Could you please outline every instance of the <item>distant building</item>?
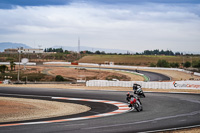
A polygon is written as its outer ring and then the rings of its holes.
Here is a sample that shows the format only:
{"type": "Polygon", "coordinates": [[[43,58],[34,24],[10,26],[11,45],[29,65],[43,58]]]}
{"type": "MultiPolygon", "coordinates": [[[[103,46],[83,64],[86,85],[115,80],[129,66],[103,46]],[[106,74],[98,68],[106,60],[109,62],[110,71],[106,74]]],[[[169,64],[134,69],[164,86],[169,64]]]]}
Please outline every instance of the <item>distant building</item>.
{"type": "Polygon", "coordinates": [[[5,48],[4,53],[18,53],[18,51],[21,53],[26,53],[24,54],[28,53],[26,54],[30,53],[29,54],[39,53],[43,53],[43,49],[25,49],[21,48],[20,50],[18,49],[6,49],[5,48]]]}
{"type": "Polygon", "coordinates": [[[6,49],[5,48],[4,53],[18,53],[18,49],[6,49]]]}
{"type": "Polygon", "coordinates": [[[43,53],[43,49],[24,49],[20,50],[21,52],[22,53],[43,53]]]}
{"type": "Polygon", "coordinates": [[[104,61],[104,64],[109,65],[114,65],[114,62],[104,61]]]}

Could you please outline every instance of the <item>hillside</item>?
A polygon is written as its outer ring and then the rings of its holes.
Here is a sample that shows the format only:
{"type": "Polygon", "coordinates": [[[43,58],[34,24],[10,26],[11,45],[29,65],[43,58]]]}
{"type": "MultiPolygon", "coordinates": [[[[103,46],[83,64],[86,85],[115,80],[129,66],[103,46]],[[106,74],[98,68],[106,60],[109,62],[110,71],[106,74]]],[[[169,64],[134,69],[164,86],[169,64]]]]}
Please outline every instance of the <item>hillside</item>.
{"type": "Polygon", "coordinates": [[[106,61],[113,62],[117,65],[126,65],[143,66],[148,66],[152,63],[156,64],[159,59],[165,60],[171,63],[173,62],[177,62],[181,64],[182,63],[187,61],[191,62],[198,61],[200,58],[200,56],[167,56],[149,55],[87,55],[80,59],[79,62],[84,63],[104,63],[106,61]]]}
{"type": "Polygon", "coordinates": [[[25,48],[32,48],[26,45],[27,44],[17,43],[5,42],[1,42],[3,43],[0,43],[0,52],[3,52],[5,50],[3,49],[14,48],[22,47],[25,48]]]}

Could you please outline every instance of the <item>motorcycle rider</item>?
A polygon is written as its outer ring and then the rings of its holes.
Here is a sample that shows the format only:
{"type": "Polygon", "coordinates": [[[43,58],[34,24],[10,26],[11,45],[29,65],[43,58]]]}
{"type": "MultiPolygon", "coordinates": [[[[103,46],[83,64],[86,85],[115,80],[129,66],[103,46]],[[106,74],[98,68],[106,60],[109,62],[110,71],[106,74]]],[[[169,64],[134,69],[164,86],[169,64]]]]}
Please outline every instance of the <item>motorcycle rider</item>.
{"type": "Polygon", "coordinates": [[[126,99],[129,104],[129,106],[132,110],[132,105],[130,103],[131,98],[135,96],[131,95],[130,94],[128,91],[126,99]]]}
{"type": "MultiPolygon", "coordinates": [[[[130,95],[129,91],[127,94],[127,98],[126,99],[129,104],[132,97],[133,97],[137,99],[140,103],[142,106],[141,100],[140,102],[140,98],[133,96],[135,95],[130,95]]],[[[132,105],[131,104],[128,106],[132,108],[132,105]]]]}
{"type": "Polygon", "coordinates": [[[141,85],[140,85],[136,83],[134,83],[133,86],[134,93],[135,95],[137,91],[140,87],[141,89],[141,85]]]}

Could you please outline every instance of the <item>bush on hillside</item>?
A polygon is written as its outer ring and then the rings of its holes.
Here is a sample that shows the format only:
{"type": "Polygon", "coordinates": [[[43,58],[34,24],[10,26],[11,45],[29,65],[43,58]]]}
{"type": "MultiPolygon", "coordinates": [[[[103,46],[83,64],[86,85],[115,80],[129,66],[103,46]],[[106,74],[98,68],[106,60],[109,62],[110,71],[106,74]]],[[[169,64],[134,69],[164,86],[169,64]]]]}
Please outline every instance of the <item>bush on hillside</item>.
{"type": "Polygon", "coordinates": [[[65,81],[65,80],[61,75],[57,75],[55,79],[55,81],[65,81]]]}
{"type": "Polygon", "coordinates": [[[157,63],[157,67],[169,67],[170,66],[168,62],[165,60],[161,60],[159,59],[157,63]]]}
{"type": "Polygon", "coordinates": [[[198,61],[194,61],[192,64],[193,67],[196,68],[200,68],[200,60],[198,61]]]}
{"type": "Polygon", "coordinates": [[[156,64],[152,63],[150,63],[150,67],[156,67],[156,64]]]}
{"type": "Polygon", "coordinates": [[[175,64],[173,61],[171,64],[170,62],[170,67],[175,68],[179,68],[180,64],[179,66],[179,63],[175,62],[175,64]]]}
{"type": "Polygon", "coordinates": [[[184,63],[183,66],[187,68],[191,66],[191,63],[188,61],[184,63]]]}

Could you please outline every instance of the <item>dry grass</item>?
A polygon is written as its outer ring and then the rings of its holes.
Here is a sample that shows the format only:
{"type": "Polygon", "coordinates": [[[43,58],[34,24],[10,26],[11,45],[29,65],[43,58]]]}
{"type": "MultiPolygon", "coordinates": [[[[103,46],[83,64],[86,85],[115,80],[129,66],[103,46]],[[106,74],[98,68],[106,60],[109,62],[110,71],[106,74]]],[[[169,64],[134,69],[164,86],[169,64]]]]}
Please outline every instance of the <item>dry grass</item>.
{"type": "Polygon", "coordinates": [[[117,77],[122,81],[129,81],[132,79],[128,76],[125,76],[127,75],[121,73],[121,74],[113,72],[98,70],[79,69],[71,68],[62,67],[58,68],[51,67],[49,73],[56,76],[56,75],[60,75],[67,78],[79,79],[80,78],[88,80],[93,79],[104,80],[109,77],[117,77]]]}
{"type": "Polygon", "coordinates": [[[124,64],[135,65],[149,66],[151,62],[152,63],[156,64],[159,59],[167,60],[169,62],[175,62],[182,63],[184,58],[185,63],[187,61],[191,62],[191,60],[192,58],[192,61],[199,60],[199,56],[194,56],[191,58],[191,56],[168,56],[150,55],[87,55],[80,59],[79,62],[86,63],[104,63],[105,61],[114,62],[116,64],[124,64]]]}
{"type": "Polygon", "coordinates": [[[23,72],[28,74],[29,73],[37,73],[41,72],[45,70],[48,70],[48,73],[55,77],[56,75],[60,75],[68,79],[84,79],[89,80],[93,79],[104,80],[109,77],[116,77],[120,79],[118,80],[125,81],[131,81],[129,80],[136,81],[144,81],[144,79],[142,76],[138,75],[136,75],[128,73],[115,71],[99,69],[95,70],[87,69],[78,69],[66,67],[52,67],[55,66],[60,66],[58,65],[51,65],[51,67],[48,66],[48,67],[44,65],[45,66],[27,66],[27,70],[23,70],[23,72]]]}
{"type": "Polygon", "coordinates": [[[171,131],[159,132],[157,133],[200,133],[200,127],[195,128],[183,129],[171,131]]]}

